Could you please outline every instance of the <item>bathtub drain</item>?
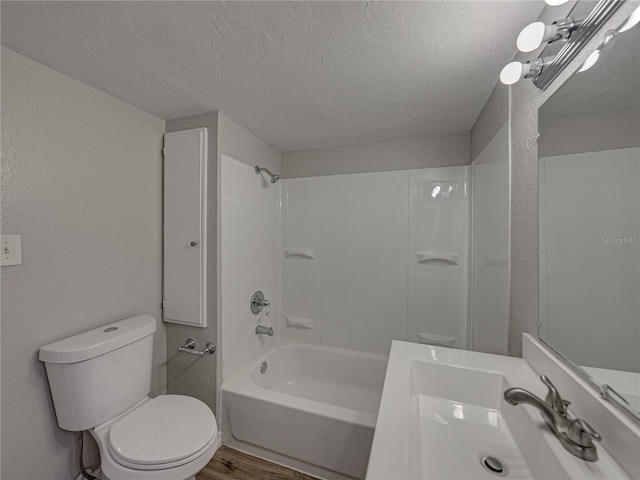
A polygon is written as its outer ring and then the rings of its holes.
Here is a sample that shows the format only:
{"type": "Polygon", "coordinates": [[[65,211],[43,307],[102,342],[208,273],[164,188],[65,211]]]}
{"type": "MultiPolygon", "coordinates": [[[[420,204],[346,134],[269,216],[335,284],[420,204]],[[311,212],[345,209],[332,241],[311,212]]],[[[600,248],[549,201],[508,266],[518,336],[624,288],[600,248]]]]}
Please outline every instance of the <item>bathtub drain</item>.
{"type": "Polygon", "coordinates": [[[500,459],[492,455],[483,455],[480,460],[482,466],[489,472],[498,476],[506,476],[508,472],[507,468],[500,459]]]}
{"type": "Polygon", "coordinates": [[[264,374],[266,371],[268,367],[267,362],[265,361],[263,361],[261,365],[260,370],[261,374],[264,374]]]}

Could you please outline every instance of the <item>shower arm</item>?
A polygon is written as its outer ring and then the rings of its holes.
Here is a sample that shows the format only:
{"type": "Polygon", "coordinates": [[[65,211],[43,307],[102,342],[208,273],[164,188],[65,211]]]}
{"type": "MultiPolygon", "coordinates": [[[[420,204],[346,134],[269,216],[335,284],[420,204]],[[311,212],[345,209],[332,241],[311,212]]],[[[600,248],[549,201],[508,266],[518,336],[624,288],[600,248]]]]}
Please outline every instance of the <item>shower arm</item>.
{"type": "Polygon", "coordinates": [[[271,177],[271,183],[274,183],[278,181],[280,177],[279,176],[279,175],[274,174],[269,170],[266,168],[257,166],[256,164],[255,169],[256,174],[259,174],[264,171],[265,172],[271,177]]]}

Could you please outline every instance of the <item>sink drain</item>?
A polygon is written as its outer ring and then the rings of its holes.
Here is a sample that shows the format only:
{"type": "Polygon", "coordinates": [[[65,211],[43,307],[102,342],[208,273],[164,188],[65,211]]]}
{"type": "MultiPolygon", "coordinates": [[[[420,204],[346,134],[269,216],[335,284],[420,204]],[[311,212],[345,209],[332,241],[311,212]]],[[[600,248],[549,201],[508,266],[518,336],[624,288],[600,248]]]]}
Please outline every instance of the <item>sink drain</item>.
{"type": "Polygon", "coordinates": [[[261,365],[260,370],[261,374],[264,374],[267,370],[268,366],[266,361],[263,361],[261,365]]]}
{"type": "Polygon", "coordinates": [[[485,470],[495,475],[500,476],[506,476],[508,472],[507,467],[498,457],[491,455],[483,455],[480,459],[481,464],[485,470]]]}

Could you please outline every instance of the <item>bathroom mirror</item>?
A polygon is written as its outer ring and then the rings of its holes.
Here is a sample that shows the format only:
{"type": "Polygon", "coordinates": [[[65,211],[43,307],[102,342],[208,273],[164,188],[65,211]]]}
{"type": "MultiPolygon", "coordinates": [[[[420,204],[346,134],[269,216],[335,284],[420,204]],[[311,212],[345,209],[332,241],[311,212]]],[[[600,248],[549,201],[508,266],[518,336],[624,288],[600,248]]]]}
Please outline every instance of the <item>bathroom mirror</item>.
{"type": "Polygon", "coordinates": [[[585,63],[539,110],[539,246],[540,250],[539,305],[539,337],[568,362],[606,398],[619,405],[636,419],[640,419],[640,84],[640,26],[635,26],[626,31],[608,31],[605,42],[585,63]]]}

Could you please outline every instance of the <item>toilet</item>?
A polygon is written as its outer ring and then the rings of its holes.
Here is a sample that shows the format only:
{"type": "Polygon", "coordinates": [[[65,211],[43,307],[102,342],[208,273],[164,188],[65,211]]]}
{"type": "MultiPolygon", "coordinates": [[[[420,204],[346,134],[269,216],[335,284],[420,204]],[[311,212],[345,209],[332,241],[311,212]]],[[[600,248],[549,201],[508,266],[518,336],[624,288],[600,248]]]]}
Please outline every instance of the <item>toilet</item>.
{"type": "Polygon", "coordinates": [[[161,395],[150,399],[153,337],[156,327],[156,320],[151,315],[138,315],[55,342],[40,349],[39,358],[45,364],[59,427],[71,431],[89,431],[98,443],[104,480],[189,480],[207,464],[220,444],[215,416],[208,406],[195,398],[179,395],[161,395]]]}

